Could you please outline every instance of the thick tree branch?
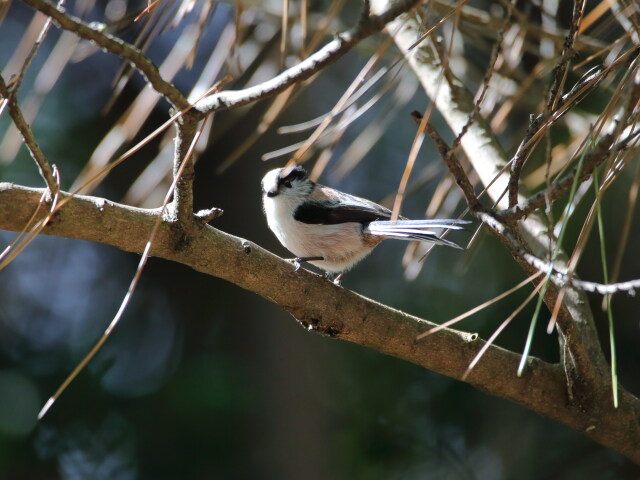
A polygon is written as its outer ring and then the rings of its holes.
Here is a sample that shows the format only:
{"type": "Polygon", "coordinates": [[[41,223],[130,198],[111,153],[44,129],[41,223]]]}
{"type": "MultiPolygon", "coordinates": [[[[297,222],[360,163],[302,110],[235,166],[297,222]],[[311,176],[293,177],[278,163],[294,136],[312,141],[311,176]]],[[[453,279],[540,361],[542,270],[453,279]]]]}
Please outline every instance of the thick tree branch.
{"type": "MultiPolygon", "coordinates": [[[[640,286],[640,280],[629,281],[606,285],[580,280],[576,278],[558,270],[556,266],[538,258],[525,249],[510,231],[510,227],[499,220],[496,213],[488,211],[480,205],[466,174],[455,157],[453,152],[442,139],[432,126],[428,126],[426,130],[434,141],[443,159],[463,192],[472,212],[481,219],[486,226],[499,238],[528,274],[551,271],[553,272],[551,279],[556,281],[557,285],[548,290],[548,303],[556,301],[559,293],[559,289],[569,284],[579,289],[570,291],[568,295],[573,297],[569,301],[579,303],[580,299],[575,297],[579,290],[596,291],[602,294],[611,294],[620,291],[625,291],[633,294],[640,286]]],[[[567,319],[562,333],[561,344],[563,349],[571,347],[575,344],[585,345],[585,348],[573,348],[567,352],[571,355],[573,363],[580,365],[589,363],[591,358],[600,354],[600,350],[593,352],[589,351],[591,343],[575,340],[580,338],[583,329],[573,323],[571,319],[567,319]],[[565,338],[572,338],[571,342],[567,345],[565,338]]],[[[582,393],[576,395],[577,391],[585,388],[589,389],[594,382],[603,383],[602,378],[584,379],[580,382],[576,382],[569,377],[568,391],[572,399],[578,396],[583,397],[582,393]]],[[[414,118],[420,113],[413,112],[414,118]]],[[[610,145],[603,147],[605,152],[610,145]]]]}
{"type": "MultiPolygon", "coordinates": [[[[450,330],[444,330],[421,341],[415,341],[417,335],[436,325],[383,305],[335,285],[318,275],[302,270],[295,272],[292,265],[252,243],[206,226],[188,237],[165,221],[159,230],[151,251],[152,255],[187,265],[196,270],[231,282],[285,308],[308,329],[333,337],[359,344],[405,360],[456,379],[461,379],[471,361],[484,343],[476,335],[450,330]]],[[[611,406],[608,387],[589,391],[589,402],[576,405],[568,401],[565,378],[561,368],[532,357],[521,379],[515,375],[520,355],[492,345],[466,381],[489,394],[508,399],[578,430],[595,440],[622,453],[640,465],[640,400],[621,389],[621,406],[617,410],[611,406]]],[[[159,212],[129,207],[94,197],[78,196],[70,200],[58,213],[43,233],[104,243],[132,252],[141,253],[159,212]]],[[[0,183],[0,229],[20,231],[34,211],[43,190],[0,183]]]]}
{"type": "MultiPolygon", "coordinates": [[[[470,94],[450,72],[445,72],[443,59],[429,37],[415,50],[412,46],[423,27],[415,13],[402,15],[417,5],[419,0],[375,1],[367,6],[357,26],[337,37],[313,55],[265,83],[239,91],[224,91],[207,96],[177,122],[174,176],[181,170],[174,199],[175,217],[162,223],[150,254],[190,266],[196,270],[231,282],[286,308],[307,329],[369,347],[460,380],[472,360],[485,343],[474,335],[447,329],[418,342],[416,336],[436,326],[340,288],[309,271],[294,272],[292,265],[247,241],[219,231],[192,219],[193,164],[184,162],[202,115],[221,109],[244,105],[277,93],[313,75],[348,52],[355,44],[386,26],[432,98],[449,123],[483,182],[488,185],[506,164],[505,154],[477,110],[470,94]]],[[[620,388],[620,409],[612,408],[604,360],[583,291],[567,287],[564,306],[557,321],[567,354],[562,365],[552,365],[531,356],[523,377],[514,375],[521,356],[492,345],[465,381],[491,394],[514,401],[534,411],[579,430],[595,440],[618,451],[640,464],[640,400],[620,388]]],[[[136,209],[94,197],[77,196],[70,199],[45,228],[43,233],[104,243],[135,253],[142,252],[160,211],[136,209]]],[[[163,80],[156,66],[135,47],[69,15],[46,0],[22,0],[50,17],[60,26],[129,61],[175,108],[185,112],[191,106],[175,85],[163,80]]],[[[544,222],[533,212],[517,225],[504,223],[481,207],[471,186],[461,182],[476,214],[504,242],[525,270],[531,272],[549,250],[550,242],[544,222]]],[[[20,231],[34,211],[43,191],[0,183],[0,229],[20,231]]],[[[460,183],[465,172],[449,151],[447,155],[453,174],[460,183]]],[[[488,190],[496,201],[507,186],[503,176],[488,190]]],[[[554,304],[558,289],[550,288],[544,299],[549,306],[554,304]]],[[[202,219],[211,218],[215,213],[204,213],[202,219]]]]}

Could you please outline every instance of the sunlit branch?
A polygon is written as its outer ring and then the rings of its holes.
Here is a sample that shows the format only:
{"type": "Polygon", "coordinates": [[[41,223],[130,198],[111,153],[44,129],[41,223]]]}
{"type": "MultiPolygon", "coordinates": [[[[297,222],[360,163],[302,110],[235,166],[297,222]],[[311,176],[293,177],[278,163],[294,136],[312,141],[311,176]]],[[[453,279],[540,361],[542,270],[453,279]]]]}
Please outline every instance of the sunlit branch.
{"type": "Polygon", "coordinates": [[[500,221],[498,217],[486,212],[479,212],[477,215],[482,221],[493,229],[500,235],[502,239],[507,241],[507,245],[513,253],[534,268],[541,271],[552,271],[552,279],[561,286],[572,285],[581,290],[591,292],[596,292],[602,295],[608,295],[620,292],[625,292],[631,295],[635,295],[636,290],[640,289],[640,279],[636,279],[628,281],[606,284],[578,279],[557,268],[547,261],[537,257],[524,249],[520,243],[509,231],[508,227],[500,221]]]}
{"type": "Polygon", "coordinates": [[[336,35],[334,39],[319,50],[296,65],[286,70],[280,74],[266,81],[254,86],[240,90],[228,90],[217,93],[203,99],[196,103],[195,107],[203,113],[207,113],[223,109],[238,107],[272,96],[283,91],[293,84],[306,80],[325,67],[339,59],[361,41],[371,35],[382,30],[388,22],[417,5],[420,1],[414,0],[399,0],[390,5],[388,9],[378,15],[369,15],[361,18],[357,26],[348,31],[336,35]]]}
{"type": "MultiPolygon", "coordinates": [[[[504,150],[485,119],[479,113],[472,95],[459,78],[445,67],[447,63],[433,38],[427,38],[415,48],[411,48],[426,28],[418,14],[407,13],[392,22],[385,28],[392,37],[420,81],[425,91],[434,103],[456,136],[465,128],[469,128],[460,142],[468,160],[486,188],[487,192],[498,208],[504,208],[507,202],[503,197],[507,191],[508,178],[503,173],[509,164],[504,150]],[[439,87],[438,78],[446,79],[439,87]]],[[[558,320],[561,335],[568,340],[570,356],[563,364],[568,378],[578,378],[587,383],[599,386],[605,382],[603,373],[608,370],[595,328],[593,317],[583,292],[568,286],[572,291],[566,295],[558,320]]],[[[476,216],[485,222],[489,219],[500,225],[489,230],[510,247],[512,242],[506,242],[503,229],[517,248],[508,248],[529,275],[536,270],[522,258],[523,254],[538,258],[545,258],[551,239],[548,234],[548,227],[542,217],[534,211],[525,221],[507,226],[485,211],[477,209],[476,216]]],[[[387,0],[374,0],[371,5],[374,12],[387,8],[387,0]]],[[[554,306],[557,289],[549,289],[545,298],[547,305],[554,306]]],[[[452,172],[457,182],[464,178],[452,172]]],[[[524,197],[520,196],[518,201],[523,201],[524,197]]]]}
{"type": "MultiPolygon", "coordinates": [[[[161,222],[149,254],[180,263],[199,271],[226,280],[255,293],[288,310],[298,321],[311,330],[371,348],[454,378],[461,379],[471,361],[485,344],[477,335],[446,329],[416,343],[417,335],[436,325],[383,305],[337,286],[318,275],[302,270],[294,273],[292,265],[248,241],[205,226],[186,241],[182,233],[176,230],[170,222],[161,222]]],[[[575,428],[598,442],[611,447],[640,463],[640,431],[637,413],[640,409],[640,401],[622,388],[620,392],[620,409],[577,409],[567,399],[565,375],[561,368],[531,357],[521,379],[513,375],[520,355],[492,345],[468,377],[466,381],[488,393],[514,401],[534,411],[575,428]]],[[[134,208],[90,196],[77,196],[70,199],[57,214],[57,221],[46,228],[42,233],[105,243],[127,251],[142,253],[145,249],[150,233],[157,221],[159,211],[134,208]]],[[[43,191],[0,182],[0,229],[20,230],[36,208],[43,191]]],[[[593,402],[609,401],[608,396],[600,400],[598,391],[593,391],[593,402]]]]}
{"type": "Polygon", "coordinates": [[[22,0],[26,4],[52,18],[60,28],[76,33],[80,37],[91,41],[101,48],[130,62],[143,75],[156,91],[165,97],[176,109],[183,110],[189,107],[189,103],[183,94],[170,82],[165,81],[160,74],[158,68],[144,55],[142,51],[117,37],[110,34],[103,30],[103,25],[88,24],[73,16],[46,0],[22,0]]]}

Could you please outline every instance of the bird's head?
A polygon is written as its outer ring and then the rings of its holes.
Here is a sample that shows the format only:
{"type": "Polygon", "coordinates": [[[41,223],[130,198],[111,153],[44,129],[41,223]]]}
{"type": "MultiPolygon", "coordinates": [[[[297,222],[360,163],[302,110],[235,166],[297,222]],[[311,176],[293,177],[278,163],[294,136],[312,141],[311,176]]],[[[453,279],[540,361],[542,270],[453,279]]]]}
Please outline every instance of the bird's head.
{"type": "Polygon", "coordinates": [[[272,198],[282,195],[288,197],[301,197],[309,195],[315,189],[315,183],[310,180],[306,171],[303,167],[299,166],[287,167],[275,169],[268,172],[262,179],[262,191],[265,196],[272,198]]]}

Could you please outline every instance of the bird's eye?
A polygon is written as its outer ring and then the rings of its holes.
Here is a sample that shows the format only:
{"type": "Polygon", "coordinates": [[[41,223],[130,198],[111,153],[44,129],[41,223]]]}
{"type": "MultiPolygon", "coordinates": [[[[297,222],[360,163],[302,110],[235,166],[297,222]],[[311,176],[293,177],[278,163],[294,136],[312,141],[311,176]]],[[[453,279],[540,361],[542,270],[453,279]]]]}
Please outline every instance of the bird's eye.
{"type": "Polygon", "coordinates": [[[292,183],[289,181],[287,180],[283,182],[283,185],[288,188],[292,188],[292,183]]]}

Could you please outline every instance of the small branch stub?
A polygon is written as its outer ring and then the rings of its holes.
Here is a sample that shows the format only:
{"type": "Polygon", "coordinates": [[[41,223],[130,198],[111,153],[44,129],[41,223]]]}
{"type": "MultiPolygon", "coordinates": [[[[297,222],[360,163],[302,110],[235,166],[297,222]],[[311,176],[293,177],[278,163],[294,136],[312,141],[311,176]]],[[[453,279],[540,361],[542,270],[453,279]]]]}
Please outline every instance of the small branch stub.
{"type": "Polygon", "coordinates": [[[224,211],[221,209],[216,207],[212,207],[214,208],[199,210],[195,215],[199,221],[203,224],[207,224],[217,218],[223,215],[224,211]]]}

